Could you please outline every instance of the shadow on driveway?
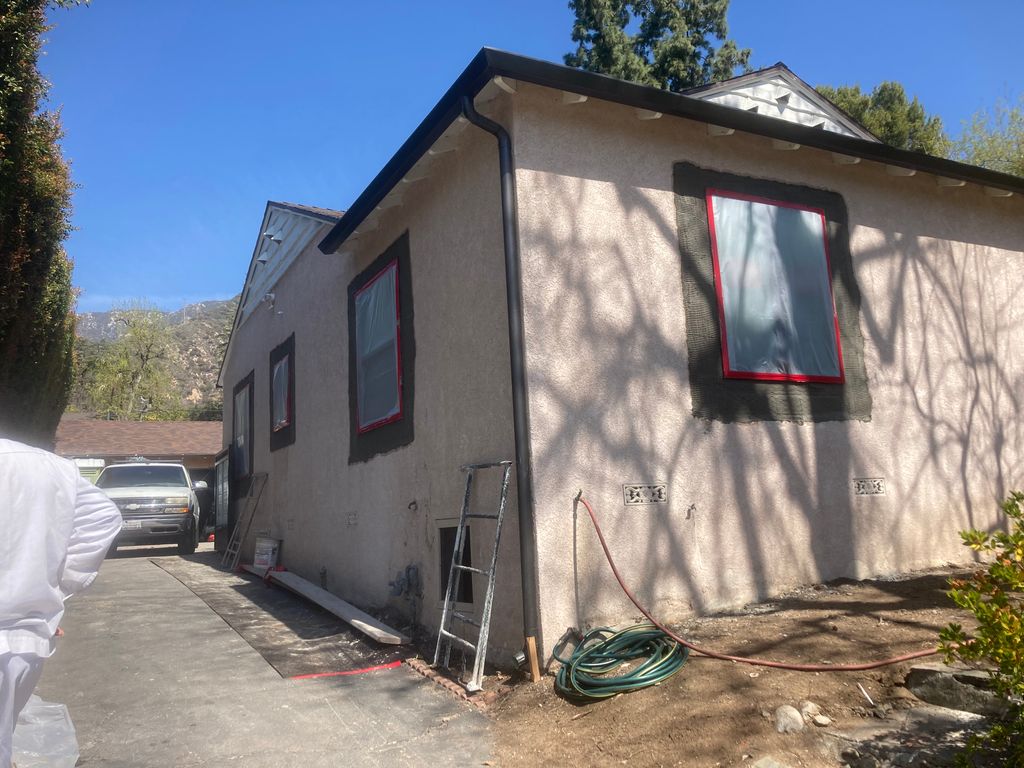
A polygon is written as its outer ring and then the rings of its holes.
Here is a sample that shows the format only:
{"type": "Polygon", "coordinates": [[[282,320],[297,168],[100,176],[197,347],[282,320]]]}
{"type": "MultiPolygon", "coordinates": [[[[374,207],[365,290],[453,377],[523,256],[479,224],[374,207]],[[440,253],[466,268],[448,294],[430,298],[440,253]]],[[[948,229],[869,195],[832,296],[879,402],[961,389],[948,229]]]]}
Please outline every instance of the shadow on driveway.
{"type": "MultiPolygon", "coordinates": [[[[152,562],[178,580],[202,600],[233,629],[283,677],[345,673],[393,663],[414,655],[414,647],[380,644],[356,631],[339,618],[299,596],[247,573],[230,573],[220,568],[220,555],[209,548],[190,556],[153,557],[152,562]]],[[[154,548],[142,548],[147,554],[154,554],[154,548]]]]}

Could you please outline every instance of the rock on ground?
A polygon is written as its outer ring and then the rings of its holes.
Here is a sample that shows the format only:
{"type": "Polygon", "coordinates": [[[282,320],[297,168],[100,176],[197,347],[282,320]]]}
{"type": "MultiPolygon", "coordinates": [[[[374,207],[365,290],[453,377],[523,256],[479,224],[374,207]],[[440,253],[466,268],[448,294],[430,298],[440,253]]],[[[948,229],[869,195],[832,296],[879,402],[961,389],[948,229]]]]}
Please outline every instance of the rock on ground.
{"type": "Polygon", "coordinates": [[[804,721],[802,713],[791,705],[782,705],[775,710],[775,724],[776,730],[780,733],[798,733],[804,730],[804,721]]]}

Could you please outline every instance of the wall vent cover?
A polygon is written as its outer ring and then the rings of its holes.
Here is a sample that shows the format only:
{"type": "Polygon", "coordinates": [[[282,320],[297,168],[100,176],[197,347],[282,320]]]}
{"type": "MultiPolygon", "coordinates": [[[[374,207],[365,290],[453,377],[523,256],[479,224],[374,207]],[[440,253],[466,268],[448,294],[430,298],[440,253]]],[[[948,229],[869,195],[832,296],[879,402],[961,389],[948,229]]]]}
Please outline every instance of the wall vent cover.
{"type": "Polygon", "coordinates": [[[885,482],[884,478],[854,478],[853,483],[855,495],[885,495],[885,482]]]}
{"type": "Polygon", "coordinates": [[[668,497],[667,484],[663,483],[645,483],[641,484],[629,484],[623,485],[624,505],[630,505],[660,503],[667,503],[668,497]]]}

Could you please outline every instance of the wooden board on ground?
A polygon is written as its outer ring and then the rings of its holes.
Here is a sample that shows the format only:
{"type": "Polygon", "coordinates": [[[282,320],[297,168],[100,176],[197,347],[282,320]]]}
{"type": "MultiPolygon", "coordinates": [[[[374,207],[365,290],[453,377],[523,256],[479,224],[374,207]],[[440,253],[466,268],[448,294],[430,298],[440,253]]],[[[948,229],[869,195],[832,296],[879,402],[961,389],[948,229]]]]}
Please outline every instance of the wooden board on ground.
{"type": "Polygon", "coordinates": [[[345,621],[353,627],[380,643],[391,644],[409,644],[410,638],[383,623],[333,594],[288,571],[272,571],[268,573],[266,569],[245,565],[243,569],[262,578],[269,576],[270,580],[276,582],[319,605],[345,621]]]}

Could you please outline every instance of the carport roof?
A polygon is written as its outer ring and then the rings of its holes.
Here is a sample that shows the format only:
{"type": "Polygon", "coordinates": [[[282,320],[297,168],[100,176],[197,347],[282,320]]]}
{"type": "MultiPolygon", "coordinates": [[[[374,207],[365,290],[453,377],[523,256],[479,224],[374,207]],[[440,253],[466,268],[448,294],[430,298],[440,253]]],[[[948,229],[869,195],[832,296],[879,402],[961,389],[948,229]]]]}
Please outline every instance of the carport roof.
{"type": "Polygon", "coordinates": [[[222,445],[222,421],[193,421],[171,422],[149,421],[113,421],[65,416],[58,425],[55,453],[67,457],[116,457],[140,455],[149,457],[184,456],[213,456],[220,452],[222,445]]]}

